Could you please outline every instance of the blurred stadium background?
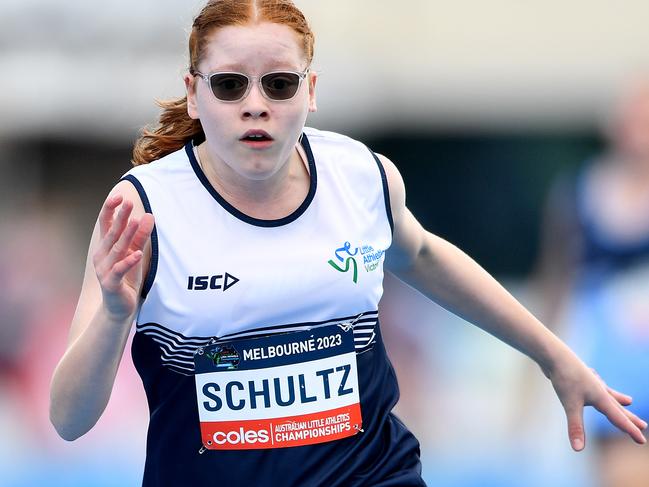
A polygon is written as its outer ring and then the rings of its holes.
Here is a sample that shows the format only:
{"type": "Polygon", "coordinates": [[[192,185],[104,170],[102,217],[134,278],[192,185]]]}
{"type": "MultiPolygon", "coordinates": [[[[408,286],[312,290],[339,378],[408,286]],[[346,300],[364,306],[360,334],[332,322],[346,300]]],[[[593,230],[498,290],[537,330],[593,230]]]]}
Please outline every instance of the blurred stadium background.
{"type": "MultiPolygon", "coordinates": [[[[529,284],[537,256],[542,206],[552,179],[596,153],[602,147],[601,125],[624,80],[649,66],[649,4],[646,0],[490,1],[297,0],[316,32],[316,70],[320,71],[317,112],[308,124],[354,136],[395,161],[406,181],[409,207],[428,229],[454,242],[504,282],[521,300],[534,309],[537,300],[529,284]]],[[[127,352],[108,408],[95,429],[74,444],[58,439],[47,417],[49,378],[64,349],[69,321],[75,309],[91,229],[105,195],[129,165],[131,147],[139,127],[156,120],[155,99],[183,95],[181,76],[186,66],[186,40],[193,16],[204,2],[160,0],[85,2],[75,0],[4,0],[0,5],[0,202],[0,486],[138,486],[143,464],[147,412],[144,394],[127,352]]],[[[389,278],[384,308],[386,333],[403,392],[398,412],[421,440],[425,477],[431,486],[594,486],[592,448],[578,455],[570,452],[562,410],[549,384],[530,360],[423,299],[405,286],[389,278]]]]}

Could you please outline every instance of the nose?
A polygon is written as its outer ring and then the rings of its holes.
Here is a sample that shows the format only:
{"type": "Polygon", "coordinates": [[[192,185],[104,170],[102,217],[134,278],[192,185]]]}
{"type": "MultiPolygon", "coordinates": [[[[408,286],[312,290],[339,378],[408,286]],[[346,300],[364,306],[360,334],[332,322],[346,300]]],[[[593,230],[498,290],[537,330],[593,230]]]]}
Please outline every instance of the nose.
{"type": "Polygon", "coordinates": [[[254,81],[247,96],[242,100],[241,113],[242,118],[247,119],[256,119],[261,118],[263,119],[268,118],[269,114],[267,100],[262,93],[257,82],[254,81]]]}

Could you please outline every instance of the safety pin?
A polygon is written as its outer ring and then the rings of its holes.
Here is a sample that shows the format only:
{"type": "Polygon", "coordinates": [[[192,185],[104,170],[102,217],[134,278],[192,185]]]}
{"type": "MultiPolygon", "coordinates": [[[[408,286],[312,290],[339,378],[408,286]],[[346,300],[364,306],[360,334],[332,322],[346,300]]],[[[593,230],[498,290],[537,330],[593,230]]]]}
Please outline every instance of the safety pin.
{"type": "Polygon", "coordinates": [[[346,332],[351,328],[353,330],[354,326],[366,312],[361,312],[353,321],[346,323],[341,323],[337,325],[340,327],[346,332]]]}
{"type": "MultiPolygon", "coordinates": [[[[207,446],[203,445],[202,446],[200,450],[199,449],[199,454],[203,454],[208,449],[207,446]]],[[[208,440],[207,444],[208,446],[212,445],[212,441],[210,440],[208,440]]]]}

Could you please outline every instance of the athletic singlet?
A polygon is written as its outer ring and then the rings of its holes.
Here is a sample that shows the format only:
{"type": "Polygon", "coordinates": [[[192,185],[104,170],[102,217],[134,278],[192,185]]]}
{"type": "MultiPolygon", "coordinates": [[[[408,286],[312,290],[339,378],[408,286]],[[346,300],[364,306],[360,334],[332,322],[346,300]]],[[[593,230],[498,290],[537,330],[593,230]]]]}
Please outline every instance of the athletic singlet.
{"type": "Polygon", "coordinates": [[[417,440],[391,411],[399,396],[396,378],[382,342],[377,309],[382,290],[384,253],[391,244],[392,222],[386,177],[379,159],[364,145],[345,136],[306,128],[300,141],[307,157],[311,185],[305,201],[289,216],[275,220],[254,219],[233,207],[210,185],[195,157],[192,144],[152,163],[133,168],[123,177],[136,187],[146,210],[155,216],[150,270],[145,280],[132,349],[133,360],[145,387],[150,413],[143,486],[353,486],[357,485],[394,486],[423,485],[417,440]],[[201,434],[203,414],[210,414],[215,422],[229,415],[250,414],[251,419],[279,416],[288,403],[287,410],[310,413],[269,430],[264,425],[248,432],[245,420],[234,428],[218,421],[207,437],[201,434]],[[348,401],[355,395],[360,405],[361,424],[341,424],[344,414],[316,420],[311,411],[332,400],[348,401]],[[350,365],[335,366],[339,356],[320,358],[318,347],[337,345],[344,334],[355,373],[348,374],[350,365]],[[197,386],[202,374],[194,359],[205,352],[215,377],[225,369],[230,382],[197,386]],[[345,429],[345,438],[322,442],[321,435],[345,429]],[[280,441],[301,440],[300,446],[271,447],[280,441]],[[299,345],[269,345],[300,336],[299,345]],[[217,355],[209,348],[224,342],[217,355]],[[332,361],[331,369],[312,370],[332,361]],[[237,370],[245,361],[253,370],[237,370]],[[316,382],[305,382],[310,369],[316,382]],[[205,449],[209,445],[235,449],[205,449]]]}

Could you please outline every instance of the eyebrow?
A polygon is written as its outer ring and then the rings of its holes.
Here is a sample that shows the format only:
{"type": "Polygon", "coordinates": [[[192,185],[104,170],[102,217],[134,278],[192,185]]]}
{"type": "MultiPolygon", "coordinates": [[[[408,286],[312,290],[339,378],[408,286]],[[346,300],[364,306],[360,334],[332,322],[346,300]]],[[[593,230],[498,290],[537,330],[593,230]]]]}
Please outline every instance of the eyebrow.
{"type": "MultiPolygon", "coordinates": [[[[265,65],[264,69],[260,69],[260,73],[264,73],[276,70],[289,70],[300,71],[300,67],[292,66],[289,62],[282,60],[277,59],[272,61],[265,65]]],[[[222,65],[215,69],[210,67],[209,72],[214,72],[229,71],[240,72],[245,73],[244,65],[237,63],[228,64],[222,65]]]]}

